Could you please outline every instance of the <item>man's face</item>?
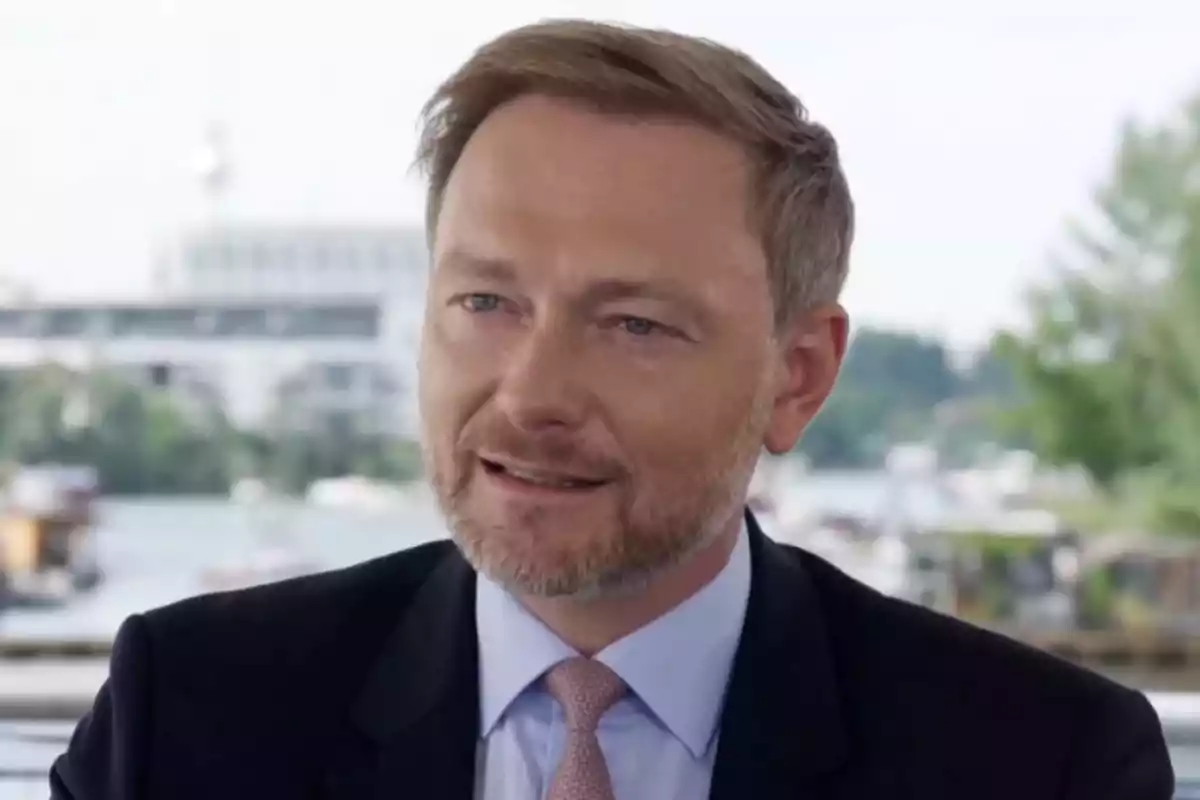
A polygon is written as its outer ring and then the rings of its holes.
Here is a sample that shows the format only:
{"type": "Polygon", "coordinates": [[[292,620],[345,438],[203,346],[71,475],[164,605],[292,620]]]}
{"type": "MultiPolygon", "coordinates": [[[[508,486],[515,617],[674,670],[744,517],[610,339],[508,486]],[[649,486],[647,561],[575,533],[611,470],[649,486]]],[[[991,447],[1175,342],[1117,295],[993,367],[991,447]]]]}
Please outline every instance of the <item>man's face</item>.
{"type": "Polygon", "coordinates": [[[495,111],[471,139],[448,183],[437,227],[421,352],[420,404],[427,469],[455,538],[467,557],[480,571],[522,593],[589,597],[640,585],[735,525],[747,484],[766,436],[795,440],[807,419],[779,397],[797,367],[774,336],[765,258],[759,238],[750,225],[748,163],[736,144],[696,126],[678,122],[648,122],[598,114],[564,102],[529,95],[495,111]]]}

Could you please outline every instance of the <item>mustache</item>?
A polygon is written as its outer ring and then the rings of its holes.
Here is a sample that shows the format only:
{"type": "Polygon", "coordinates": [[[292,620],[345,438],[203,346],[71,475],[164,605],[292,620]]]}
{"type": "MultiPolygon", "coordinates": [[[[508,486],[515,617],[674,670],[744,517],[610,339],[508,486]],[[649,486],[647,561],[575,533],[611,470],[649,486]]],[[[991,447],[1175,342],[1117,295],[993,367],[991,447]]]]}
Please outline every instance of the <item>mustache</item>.
{"type": "Polygon", "coordinates": [[[573,435],[560,433],[528,434],[504,425],[494,425],[478,431],[473,435],[465,437],[463,451],[515,461],[569,474],[608,480],[623,476],[625,472],[622,462],[611,456],[597,452],[573,435]]]}

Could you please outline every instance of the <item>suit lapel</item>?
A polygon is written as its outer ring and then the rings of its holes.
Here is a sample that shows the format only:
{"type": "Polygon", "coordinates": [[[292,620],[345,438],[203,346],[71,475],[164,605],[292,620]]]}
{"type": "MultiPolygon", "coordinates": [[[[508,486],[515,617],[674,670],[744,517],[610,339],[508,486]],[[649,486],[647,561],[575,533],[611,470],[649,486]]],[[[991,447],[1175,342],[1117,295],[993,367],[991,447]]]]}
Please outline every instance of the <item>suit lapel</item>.
{"type": "Polygon", "coordinates": [[[711,795],[714,800],[763,799],[802,796],[813,799],[851,796],[842,793],[833,773],[848,759],[848,736],[842,715],[833,649],[817,591],[803,567],[763,534],[752,515],[747,514],[752,556],[752,585],[740,644],[734,662],[721,725],[711,795]]]}
{"type": "Polygon", "coordinates": [[[472,800],[479,724],[478,657],[474,610],[474,572],[455,550],[436,568],[409,606],[372,669],[353,709],[351,730],[336,743],[327,774],[326,796],[338,800],[371,800],[378,798],[436,797],[451,800],[472,800]]]}

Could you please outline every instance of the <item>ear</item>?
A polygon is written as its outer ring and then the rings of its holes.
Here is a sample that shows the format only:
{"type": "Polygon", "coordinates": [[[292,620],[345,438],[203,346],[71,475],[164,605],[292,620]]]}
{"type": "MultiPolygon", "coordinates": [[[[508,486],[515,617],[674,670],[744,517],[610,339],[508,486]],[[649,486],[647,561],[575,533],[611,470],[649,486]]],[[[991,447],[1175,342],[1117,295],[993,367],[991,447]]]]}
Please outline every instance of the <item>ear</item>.
{"type": "Polygon", "coordinates": [[[823,405],[833,388],[847,348],[849,322],[847,312],[837,304],[819,308],[801,316],[780,332],[776,392],[769,423],[764,439],[764,448],[773,455],[780,455],[793,449],[805,429],[823,405]]]}

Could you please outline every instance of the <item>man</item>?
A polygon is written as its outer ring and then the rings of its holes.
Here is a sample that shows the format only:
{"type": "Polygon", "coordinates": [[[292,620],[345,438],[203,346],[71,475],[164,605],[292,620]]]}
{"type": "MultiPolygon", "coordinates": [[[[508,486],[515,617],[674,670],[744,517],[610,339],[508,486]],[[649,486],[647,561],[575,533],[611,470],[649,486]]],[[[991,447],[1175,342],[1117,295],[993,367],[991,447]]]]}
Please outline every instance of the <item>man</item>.
{"type": "Polygon", "coordinates": [[[789,452],[831,391],[846,346],[847,316],[837,301],[846,273],[854,214],[834,142],[789,92],[750,59],[715,44],[669,33],[578,22],[551,22],[513,31],[487,45],[441,87],[428,108],[420,158],[431,179],[427,222],[433,261],[420,361],[420,401],[427,469],[454,537],[345,570],[245,591],[190,600],[127,620],[117,636],[109,680],[52,773],[53,797],[80,800],[155,798],[415,798],[601,800],[721,798],[1061,800],[1168,800],[1174,782],[1157,719],[1143,696],[1015,643],[877,594],[800,550],[769,542],[742,508],[759,452],[789,452]]]}

